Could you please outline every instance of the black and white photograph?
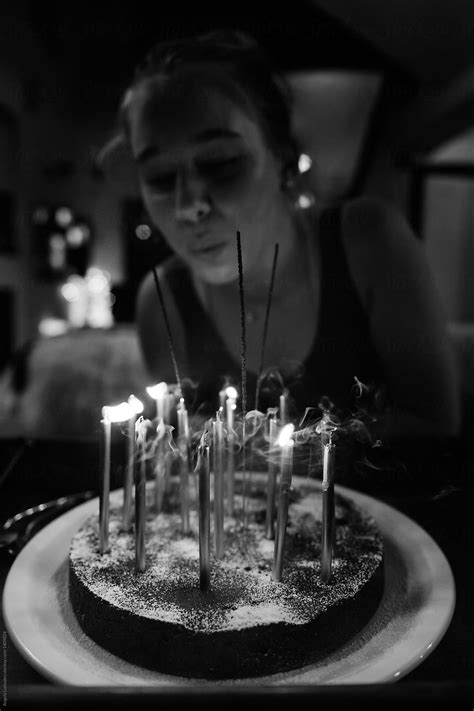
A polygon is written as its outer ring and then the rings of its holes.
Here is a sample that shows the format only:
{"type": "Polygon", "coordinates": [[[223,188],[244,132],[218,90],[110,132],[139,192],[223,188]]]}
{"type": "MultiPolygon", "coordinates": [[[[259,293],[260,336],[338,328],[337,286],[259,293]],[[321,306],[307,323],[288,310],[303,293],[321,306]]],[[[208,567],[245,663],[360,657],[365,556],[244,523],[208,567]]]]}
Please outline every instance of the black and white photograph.
{"type": "Polygon", "coordinates": [[[290,2],[78,2],[7,0],[0,9],[0,557],[2,644],[2,707],[31,709],[228,708],[288,706],[324,709],[474,708],[473,512],[474,474],[474,4],[469,0],[297,0],[290,2]]]}

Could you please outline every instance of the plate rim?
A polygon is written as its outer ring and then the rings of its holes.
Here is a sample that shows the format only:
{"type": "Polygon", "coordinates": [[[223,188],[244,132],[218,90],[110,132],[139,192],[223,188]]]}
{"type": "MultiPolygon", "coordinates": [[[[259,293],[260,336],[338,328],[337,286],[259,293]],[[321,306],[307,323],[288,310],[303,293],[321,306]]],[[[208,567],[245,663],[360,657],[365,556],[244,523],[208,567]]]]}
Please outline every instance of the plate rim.
{"type": "MultiPolygon", "coordinates": [[[[371,673],[365,670],[366,680],[363,673],[360,681],[350,672],[337,678],[315,681],[305,678],[311,675],[311,667],[286,673],[248,679],[216,681],[173,677],[149,670],[144,670],[106,652],[97,646],[100,651],[116,660],[118,665],[127,668],[133,679],[133,671],[138,670],[153,678],[152,682],[137,679],[132,686],[154,684],[157,690],[174,685],[186,685],[199,684],[199,689],[218,686],[251,686],[263,682],[276,690],[279,684],[303,684],[307,685],[384,683],[397,681],[421,663],[437,646],[445,634],[451,622],[456,602],[456,591],[454,578],[449,561],[433,537],[418,523],[392,505],[363,492],[340,485],[335,485],[336,492],[365,507],[369,514],[374,517],[382,532],[383,538],[387,541],[387,532],[383,514],[395,520],[401,528],[421,536],[426,551],[433,553],[442,569],[440,577],[444,578],[447,594],[442,619],[437,618],[438,626],[436,632],[429,635],[429,642],[419,646],[417,658],[415,654],[405,663],[389,672],[377,672],[377,664],[371,664],[371,673]]],[[[95,682],[90,680],[80,680],[80,673],[75,679],[49,667],[30,641],[25,641],[24,621],[14,613],[15,585],[44,541],[56,534],[65,526],[69,530],[61,565],[66,562],[71,537],[77,529],[98,506],[98,496],[69,510],[45,526],[25,547],[15,559],[7,575],[2,598],[4,620],[7,631],[18,650],[30,665],[53,683],[65,684],[77,687],[111,685],[100,676],[95,682]]],[[[129,685],[125,680],[113,683],[129,685]]],[[[49,582],[45,578],[43,586],[49,582]]],[[[66,604],[70,606],[69,597],[66,604]]],[[[109,668],[105,661],[104,667],[109,668]]],[[[113,491],[120,492],[121,488],[113,491]]]]}

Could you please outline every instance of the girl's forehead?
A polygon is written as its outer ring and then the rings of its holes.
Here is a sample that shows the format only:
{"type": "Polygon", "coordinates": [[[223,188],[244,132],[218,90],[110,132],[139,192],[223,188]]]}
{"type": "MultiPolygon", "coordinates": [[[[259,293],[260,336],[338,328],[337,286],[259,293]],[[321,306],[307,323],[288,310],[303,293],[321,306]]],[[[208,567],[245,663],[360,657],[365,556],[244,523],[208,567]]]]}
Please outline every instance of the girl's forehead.
{"type": "Polygon", "coordinates": [[[216,137],[240,138],[247,142],[262,142],[261,132],[256,119],[242,105],[214,87],[204,86],[188,83],[187,87],[174,85],[162,86],[147,86],[139,90],[129,106],[128,112],[130,131],[130,137],[134,155],[138,156],[146,149],[151,146],[161,151],[167,146],[179,144],[192,144],[216,137]]]}

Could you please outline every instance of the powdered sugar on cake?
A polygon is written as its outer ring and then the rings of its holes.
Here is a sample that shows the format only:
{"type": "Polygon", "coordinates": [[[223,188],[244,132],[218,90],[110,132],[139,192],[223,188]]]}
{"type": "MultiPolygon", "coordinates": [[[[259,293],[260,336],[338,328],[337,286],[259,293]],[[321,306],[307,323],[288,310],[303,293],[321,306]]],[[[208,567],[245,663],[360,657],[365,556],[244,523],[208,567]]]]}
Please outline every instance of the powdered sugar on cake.
{"type": "Polygon", "coordinates": [[[321,499],[318,482],[295,477],[289,513],[282,581],[277,583],[271,577],[274,543],[264,537],[265,498],[253,481],[252,496],[247,502],[248,526],[244,529],[239,518],[225,518],[225,555],[220,561],[211,555],[211,583],[209,592],[201,591],[199,585],[199,555],[197,506],[192,502],[190,519],[191,531],[185,535],[181,533],[181,517],[171,504],[166,512],[153,513],[151,483],[148,492],[150,499],[146,529],[146,569],[144,573],[135,572],[135,541],[133,532],[125,534],[121,529],[123,492],[112,491],[109,532],[110,552],[100,556],[98,549],[98,514],[91,517],[76,534],[71,542],[70,559],[76,575],[92,593],[110,605],[142,617],[177,624],[195,632],[220,632],[280,623],[303,625],[317,617],[339,601],[353,597],[371,577],[382,560],[383,544],[380,532],[372,519],[349,501],[340,497],[336,499],[336,540],[331,585],[325,585],[320,581],[321,499]]]}

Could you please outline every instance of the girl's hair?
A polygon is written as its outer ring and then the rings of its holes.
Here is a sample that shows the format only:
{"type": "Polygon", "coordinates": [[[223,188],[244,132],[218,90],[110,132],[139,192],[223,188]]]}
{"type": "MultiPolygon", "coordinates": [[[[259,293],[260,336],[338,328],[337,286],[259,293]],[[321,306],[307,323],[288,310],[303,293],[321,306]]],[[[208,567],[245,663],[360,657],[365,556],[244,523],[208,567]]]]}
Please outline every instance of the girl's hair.
{"type": "Polygon", "coordinates": [[[292,101],[290,88],[283,76],[273,68],[261,46],[249,34],[236,30],[218,29],[204,34],[158,42],[147,54],[142,62],[136,67],[130,87],[125,93],[120,110],[119,119],[123,132],[128,136],[128,106],[133,98],[134,90],[145,81],[161,77],[170,79],[182,69],[191,68],[200,63],[214,65],[222,77],[227,77],[230,85],[238,88],[252,105],[260,121],[261,126],[269,146],[282,161],[285,179],[289,179],[298,173],[298,149],[291,130],[291,119],[292,101]]]}

